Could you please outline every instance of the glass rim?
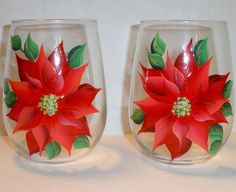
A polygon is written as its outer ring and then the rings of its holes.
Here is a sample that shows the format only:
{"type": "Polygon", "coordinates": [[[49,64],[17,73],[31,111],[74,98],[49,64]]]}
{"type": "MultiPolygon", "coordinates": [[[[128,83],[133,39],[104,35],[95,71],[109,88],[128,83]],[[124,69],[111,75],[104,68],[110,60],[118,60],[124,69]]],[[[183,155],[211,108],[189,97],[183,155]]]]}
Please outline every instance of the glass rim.
{"type": "Polygon", "coordinates": [[[24,24],[28,25],[41,24],[78,24],[93,23],[97,23],[97,20],[95,19],[21,19],[17,20],[13,20],[12,19],[11,24],[24,24]]]}
{"type": "Polygon", "coordinates": [[[214,23],[223,24],[227,24],[227,21],[225,20],[187,20],[189,19],[185,20],[170,20],[166,19],[168,20],[141,20],[140,23],[143,24],[152,24],[156,23],[165,24],[169,23],[178,24],[178,23],[181,24],[198,24],[196,23],[203,24],[214,23]]]}

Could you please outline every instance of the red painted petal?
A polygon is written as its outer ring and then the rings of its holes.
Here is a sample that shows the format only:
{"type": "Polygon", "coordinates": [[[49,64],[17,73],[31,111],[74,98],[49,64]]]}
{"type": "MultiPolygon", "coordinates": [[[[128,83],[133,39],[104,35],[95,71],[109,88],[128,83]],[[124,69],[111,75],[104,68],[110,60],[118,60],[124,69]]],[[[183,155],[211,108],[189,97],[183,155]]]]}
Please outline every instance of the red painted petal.
{"type": "Polygon", "coordinates": [[[209,76],[208,78],[210,64],[212,59],[212,58],[213,57],[209,58],[207,62],[198,69],[198,70],[194,75],[187,79],[186,84],[186,86],[184,91],[185,93],[183,94],[192,101],[196,100],[196,98],[198,98],[204,94],[208,90],[209,82],[209,76]]]}
{"type": "Polygon", "coordinates": [[[99,91],[101,89],[97,89],[92,86],[88,84],[83,84],[78,88],[77,92],[74,93],[68,96],[63,100],[63,104],[65,109],[71,109],[80,111],[85,116],[92,113],[98,112],[98,110],[91,104],[94,99],[96,95],[99,91]]]}
{"type": "Polygon", "coordinates": [[[39,147],[36,140],[35,139],[32,133],[32,131],[28,131],[26,134],[26,140],[30,155],[34,154],[35,153],[39,152],[39,147]]]}
{"type": "Polygon", "coordinates": [[[80,67],[76,68],[71,68],[68,72],[67,77],[66,75],[64,87],[60,94],[62,95],[66,95],[70,94],[74,92],[79,88],[82,77],[85,70],[88,65],[89,64],[85,64],[80,67]]]}
{"type": "Polygon", "coordinates": [[[222,94],[226,80],[227,80],[228,74],[224,75],[221,75],[223,76],[217,75],[211,76],[209,82],[209,87],[206,93],[200,98],[202,107],[203,107],[211,114],[215,113],[216,112],[221,108],[224,103],[228,101],[228,100],[224,98],[222,94]]]}
{"type": "Polygon", "coordinates": [[[164,70],[149,69],[144,67],[140,62],[140,65],[142,69],[144,76],[150,76],[148,77],[153,76],[162,76],[162,75],[164,71],[164,70]]]}
{"type": "Polygon", "coordinates": [[[59,123],[65,126],[72,126],[76,128],[76,135],[86,135],[90,136],[90,132],[86,118],[87,117],[85,117],[78,119],[74,119],[70,117],[66,116],[64,116],[61,114],[59,115],[57,115],[57,119],[59,123]]]}
{"type": "Polygon", "coordinates": [[[196,104],[194,105],[196,106],[192,107],[191,116],[197,121],[202,122],[211,120],[215,120],[214,117],[212,117],[206,109],[200,104],[196,104]]]}
{"type": "Polygon", "coordinates": [[[18,71],[19,75],[21,81],[28,81],[27,74],[33,77],[35,76],[35,71],[34,73],[35,69],[34,70],[35,66],[35,63],[33,61],[27,60],[20,58],[16,53],[16,58],[18,67],[18,71]]]}
{"type": "Polygon", "coordinates": [[[178,56],[175,62],[175,66],[182,72],[185,78],[189,77],[197,70],[197,66],[195,61],[194,56],[192,44],[192,39],[191,39],[187,46],[184,49],[178,56]]]}
{"type": "Polygon", "coordinates": [[[192,142],[188,139],[185,137],[182,138],[182,142],[181,143],[182,145],[179,144],[179,140],[178,139],[174,134],[170,134],[167,141],[166,145],[171,155],[171,160],[173,160],[185,154],[190,148],[192,144],[192,142]],[[178,146],[180,147],[175,147],[178,146]]]}
{"type": "Polygon", "coordinates": [[[23,100],[21,101],[28,105],[37,105],[40,99],[41,95],[38,90],[34,89],[30,85],[28,82],[18,82],[9,80],[9,82],[14,92],[18,99],[23,100]]]}
{"type": "Polygon", "coordinates": [[[79,119],[85,116],[84,115],[84,114],[78,110],[68,109],[65,109],[61,110],[60,114],[57,114],[60,115],[61,114],[62,115],[66,117],[69,117],[75,119],[79,119]]]}
{"type": "Polygon", "coordinates": [[[165,116],[157,121],[155,125],[155,137],[153,147],[152,149],[153,151],[160,146],[166,143],[167,143],[169,134],[172,132],[172,127],[174,119],[170,116],[165,116]]]}
{"type": "Polygon", "coordinates": [[[220,108],[220,110],[213,114],[212,113],[212,118],[218,123],[228,123],[228,122],[221,110],[220,108]]]}
{"type": "Polygon", "coordinates": [[[180,89],[182,88],[185,78],[183,74],[173,65],[169,56],[168,52],[167,51],[166,67],[164,75],[166,78],[167,79],[177,85],[179,88],[180,89]]]}
{"type": "Polygon", "coordinates": [[[186,136],[189,139],[193,142],[197,144],[201,147],[206,151],[208,151],[208,137],[210,126],[213,124],[212,121],[199,122],[194,120],[195,119],[191,119],[189,122],[189,130],[186,136]]]}
{"type": "Polygon", "coordinates": [[[64,84],[64,82],[62,74],[57,72],[53,65],[47,60],[45,60],[45,62],[43,64],[42,73],[42,77],[44,84],[44,86],[48,88],[49,89],[49,93],[55,93],[59,91],[63,88],[64,84]]]}
{"type": "Polygon", "coordinates": [[[143,82],[143,87],[146,92],[154,99],[159,102],[162,102],[171,103],[171,102],[176,100],[180,93],[179,88],[175,84],[170,81],[169,81],[164,77],[149,77],[145,76],[142,78],[143,82]]]}
{"type": "Polygon", "coordinates": [[[39,89],[42,91],[44,90],[42,89],[44,89],[42,84],[41,81],[32,77],[27,74],[26,75],[28,80],[34,88],[39,89]]]}
{"type": "Polygon", "coordinates": [[[52,139],[61,145],[66,148],[70,156],[71,152],[71,148],[76,135],[76,128],[72,126],[65,126],[56,121],[55,119],[54,124],[50,129],[50,134],[52,139]]]}
{"type": "Polygon", "coordinates": [[[44,126],[40,125],[32,129],[32,133],[37,143],[38,143],[40,155],[41,155],[42,152],[44,148],[47,144],[49,141],[49,134],[48,129],[44,126]]]}
{"type": "Polygon", "coordinates": [[[138,134],[144,132],[154,132],[155,130],[155,124],[159,119],[155,117],[152,117],[148,115],[145,115],[144,120],[144,121],[141,128],[138,133],[138,134]]]}
{"type": "Polygon", "coordinates": [[[34,107],[24,107],[21,111],[19,115],[18,121],[16,127],[14,129],[14,133],[18,131],[31,129],[35,127],[39,124],[42,117],[42,113],[40,112],[38,108],[34,107]]]}
{"type": "Polygon", "coordinates": [[[172,106],[173,105],[162,103],[156,102],[156,101],[149,97],[148,98],[135,102],[135,104],[139,106],[141,110],[146,114],[144,115],[149,115],[158,119],[172,114],[171,112],[172,106]]]}
{"type": "Polygon", "coordinates": [[[13,106],[10,111],[7,115],[10,119],[17,121],[18,121],[19,115],[21,111],[25,106],[25,105],[21,100],[17,100],[15,104],[13,106]]]}
{"type": "Polygon", "coordinates": [[[58,74],[62,74],[63,77],[65,77],[67,73],[68,67],[66,53],[65,55],[63,44],[63,40],[55,49],[50,55],[48,58],[48,59],[55,69],[55,70],[57,73],[58,74]]]}
{"type": "Polygon", "coordinates": [[[188,131],[188,126],[179,118],[178,117],[174,123],[173,122],[173,126],[172,128],[173,132],[178,139],[179,143],[179,147],[180,149],[183,144],[183,140],[185,139],[185,136],[188,131]]]}

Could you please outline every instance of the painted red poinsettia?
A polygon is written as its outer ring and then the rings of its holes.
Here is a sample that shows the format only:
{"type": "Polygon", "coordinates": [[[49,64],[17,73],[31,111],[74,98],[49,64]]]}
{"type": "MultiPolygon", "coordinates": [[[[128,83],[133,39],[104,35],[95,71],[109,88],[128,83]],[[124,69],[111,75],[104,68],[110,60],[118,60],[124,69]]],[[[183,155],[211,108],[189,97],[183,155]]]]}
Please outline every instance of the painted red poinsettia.
{"type": "Polygon", "coordinates": [[[178,56],[174,65],[173,64],[168,54],[166,60],[165,69],[162,70],[148,69],[142,66],[142,72],[140,75],[143,85],[143,87],[148,96],[148,97],[135,103],[145,114],[143,123],[139,133],[146,132],[155,132],[154,144],[152,149],[155,150],[160,146],[164,144],[168,149],[171,155],[172,160],[184,154],[190,149],[192,142],[197,144],[206,151],[208,151],[208,137],[210,126],[214,124],[223,123],[227,123],[227,121],[221,110],[222,105],[228,101],[228,100],[223,97],[222,94],[228,75],[215,75],[209,76],[209,69],[212,58],[209,58],[203,65],[199,66],[196,63],[192,48],[192,39],[182,52],[178,56]]]}
{"type": "Polygon", "coordinates": [[[47,59],[43,46],[41,46],[37,59],[34,61],[24,59],[17,55],[16,55],[18,67],[19,75],[21,81],[15,81],[9,80],[10,85],[17,98],[16,102],[8,114],[8,117],[16,121],[16,125],[14,129],[14,133],[21,131],[26,131],[26,139],[30,154],[39,152],[41,154],[45,147],[49,142],[54,141],[66,148],[70,155],[73,142],[76,137],[82,135],[90,136],[90,132],[86,116],[99,111],[91,104],[99,90],[88,84],[80,84],[84,71],[86,70],[87,64],[81,66],[76,68],[70,68],[63,48],[63,41],[50,55],[47,59]]]}

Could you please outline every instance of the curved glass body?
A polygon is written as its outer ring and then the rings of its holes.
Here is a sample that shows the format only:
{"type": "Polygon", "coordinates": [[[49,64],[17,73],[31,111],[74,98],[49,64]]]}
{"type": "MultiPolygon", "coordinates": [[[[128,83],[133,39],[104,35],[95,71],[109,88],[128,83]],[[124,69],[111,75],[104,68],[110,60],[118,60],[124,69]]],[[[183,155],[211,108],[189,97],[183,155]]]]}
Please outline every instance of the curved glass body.
{"type": "Polygon", "coordinates": [[[192,164],[204,161],[214,156],[221,148],[229,136],[232,128],[233,120],[232,112],[233,104],[233,97],[231,93],[232,85],[232,69],[227,26],[226,22],[208,21],[145,21],[141,23],[135,52],[131,86],[129,114],[131,118],[130,123],[133,134],[144,154],[158,161],[167,163],[178,164],[192,164]]]}
{"type": "Polygon", "coordinates": [[[26,158],[40,162],[53,163],[65,162],[77,159],[86,154],[96,145],[102,135],[106,119],[106,97],[102,61],[96,21],[90,20],[25,20],[21,21],[14,21],[11,26],[8,51],[7,56],[5,70],[3,114],[5,126],[10,139],[14,144],[16,151],[26,158]]]}

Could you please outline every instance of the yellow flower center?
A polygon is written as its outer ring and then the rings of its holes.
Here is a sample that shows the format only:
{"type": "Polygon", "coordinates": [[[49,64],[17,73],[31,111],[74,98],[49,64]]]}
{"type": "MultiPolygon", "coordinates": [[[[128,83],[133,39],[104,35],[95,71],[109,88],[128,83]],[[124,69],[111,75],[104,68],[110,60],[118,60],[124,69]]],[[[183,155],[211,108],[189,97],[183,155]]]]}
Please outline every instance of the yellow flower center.
{"type": "Polygon", "coordinates": [[[48,94],[50,95],[44,95],[41,97],[39,102],[38,105],[39,106],[41,111],[42,111],[44,115],[52,116],[55,115],[58,109],[58,105],[57,101],[59,97],[53,94],[48,94]]]}
{"type": "Polygon", "coordinates": [[[191,111],[191,105],[189,100],[185,97],[178,97],[176,102],[174,102],[172,110],[172,114],[175,115],[177,115],[179,117],[189,116],[191,111]]]}

